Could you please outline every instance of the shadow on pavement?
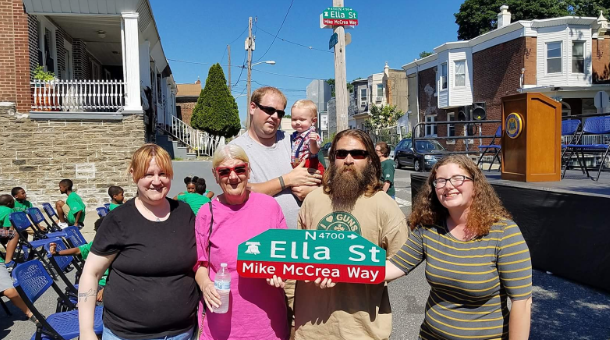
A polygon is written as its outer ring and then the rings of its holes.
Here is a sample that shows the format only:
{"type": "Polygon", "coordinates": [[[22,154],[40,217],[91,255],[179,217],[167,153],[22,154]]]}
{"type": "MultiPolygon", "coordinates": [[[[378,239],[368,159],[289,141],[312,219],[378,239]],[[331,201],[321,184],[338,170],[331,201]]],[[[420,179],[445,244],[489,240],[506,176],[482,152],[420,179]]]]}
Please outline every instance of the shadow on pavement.
{"type": "Polygon", "coordinates": [[[610,294],[605,293],[534,269],[533,274],[534,287],[533,292],[532,325],[529,339],[570,339],[595,340],[610,339],[610,294]]]}

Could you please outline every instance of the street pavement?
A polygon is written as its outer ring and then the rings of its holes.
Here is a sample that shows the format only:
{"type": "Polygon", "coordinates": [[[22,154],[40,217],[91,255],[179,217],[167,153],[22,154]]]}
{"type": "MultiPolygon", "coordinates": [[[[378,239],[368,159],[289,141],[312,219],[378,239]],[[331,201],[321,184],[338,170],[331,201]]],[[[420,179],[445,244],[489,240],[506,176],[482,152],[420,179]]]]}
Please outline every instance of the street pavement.
{"type": "MultiPolygon", "coordinates": [[[[534,286],[533,291],[532,325],[530,339],[556,339],[609,340],[610,333],[610,294],[582,285],[567,280],[535,269],[533,275],[534,286]]],[[[392,339],[416,339],[424,316],[429,287],[425,278],[425,262],[407,276],[389,283],[389,292],[393,315],[393,324],[392,339]]],[[[183,177],[192,175],[203,176],[206,180],[209,189],[218,194],[222,193],[211,174],[211,161],[181,161],[174,163],[174,180],[170,193],[171,197],[184,190],[183,177]]],[[[14,316],[9,317],[0,309],[0,339],[20,340],[29,339],[36,329],[30,321],[25,321],[22,313],[8,301],[7,303],[14,316]]],[[[408,216],[411,210],[411,195],[410,178],[411,170],[396,170],[395,181],[397,202],[402,212],[408,216]]],[[[51,290],[35,303],[47,315],[55,311],[56,295],[51,290]]]]}

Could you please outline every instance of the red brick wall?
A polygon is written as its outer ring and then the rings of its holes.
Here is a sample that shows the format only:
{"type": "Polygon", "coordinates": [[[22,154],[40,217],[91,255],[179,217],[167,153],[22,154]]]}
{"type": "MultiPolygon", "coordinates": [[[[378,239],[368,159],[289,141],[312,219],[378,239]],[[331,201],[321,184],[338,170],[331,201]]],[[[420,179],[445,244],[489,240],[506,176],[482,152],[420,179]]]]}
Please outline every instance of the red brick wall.
{"type": "Polygon", "coordinates": [[[7,101],[16,103],[16,108],[18,112],[28,112],[31,106],[30,93],[30,68],[28,38],[28,17],[25,12],[22,0],[0,0],[0,47],[0,90],[0,101],[7,101]]]}
{"type": "MultiPolygon", "coordinates": [[[[526,68],[526,78],[531,79],[531,72],[533,72],[535,78],[535,55],[531,57],[535,50],[531,44],[531,40],[526,43],[526,38],[519,38],[478,52],[473,54],[473,96],[474,102],[486,102],[487,120],[497,120],[501,119],[501,98],[510,95],[518,93],[520,82],[521,71],[525,66],[526,46],[532,46],[528,62],[534,61],[534,67],[530,66],[526,68]]],[[[498,124],[483,124],[482,135],[491,135],[495,134],[498,124]]],[[[482,144],[488,144],[489,141],[484,140],[482,144]]]]}
{"type": "Polygon", "coordinates": [[[592,39],[592,57],[593,79],[593,83],[610,83],[610,41],[608,35],[605,40],[592,39]]]}
{"type": "Polygon", "coordinates": [[[190,125],[192,114],[192,112],[196,104],[196,102],[186,102],[184,103],[177,103],[176,105],[180,107],[181,107],[182,121],[186,122],[185,123],[190,125]]]}

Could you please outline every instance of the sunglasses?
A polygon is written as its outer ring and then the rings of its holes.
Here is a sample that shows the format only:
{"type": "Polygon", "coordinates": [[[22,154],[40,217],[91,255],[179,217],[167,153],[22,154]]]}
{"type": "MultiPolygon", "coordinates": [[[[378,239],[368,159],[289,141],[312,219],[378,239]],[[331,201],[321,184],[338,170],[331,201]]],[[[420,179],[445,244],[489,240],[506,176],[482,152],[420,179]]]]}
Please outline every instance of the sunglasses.
{"type": "Polygon", "coordinates": [[[257,107],[267,114],[271,116],[272,115],[276,112],[277,112],[278,116],[280,119],[284,117],[285,113],[285,111],[283,110],[278,110],[272,107],[266,106],[261,105],[255,102],[253,102],[257,107]]]}
{"type": "Polygon", "coordinates": [[[365,159],[369,155],[367,151],[365,150],[361,150],[357,149],[353,150],[345,150],[341,149],[335,151],[335,155],[336,159],[345,159],[349,153],[351,155],[353,159],[365,159]]]}
{"type": "Polygon", "coordinates": [[[222,178],[230,176],[231,172],[233,172],[233,171],[238,175],[242,175],[247,173],[248,169],[248,163],[247,163],[232,167],[217,167],[216,170],[217,174],[222,178]]]}

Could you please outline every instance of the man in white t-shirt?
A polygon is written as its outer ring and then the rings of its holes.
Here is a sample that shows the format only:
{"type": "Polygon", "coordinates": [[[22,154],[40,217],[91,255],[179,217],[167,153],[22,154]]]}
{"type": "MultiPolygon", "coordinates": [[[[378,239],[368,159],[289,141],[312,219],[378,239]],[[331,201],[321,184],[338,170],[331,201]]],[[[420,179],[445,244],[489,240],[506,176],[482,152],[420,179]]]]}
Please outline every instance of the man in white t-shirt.
{"type": "Polygon", "coordinates": [[[251,123],[247,132],[229,143],[239,145],[244,149],[250,160],[251,174],[250,180],[251,190],[273,196],[281,207],[289,229],[296,229],[298,212],[302,201],[308,193],[314,190],[321,181],[322,176],[318,173],[310,173],[303,164],[293,169],[290,162],[291,146],[290,137],[282,131],[278,131],[287,103],[287,99],[281,91],[273,87],[262,87],[253,92],[248,110],[251,117],[251,123]]]}

